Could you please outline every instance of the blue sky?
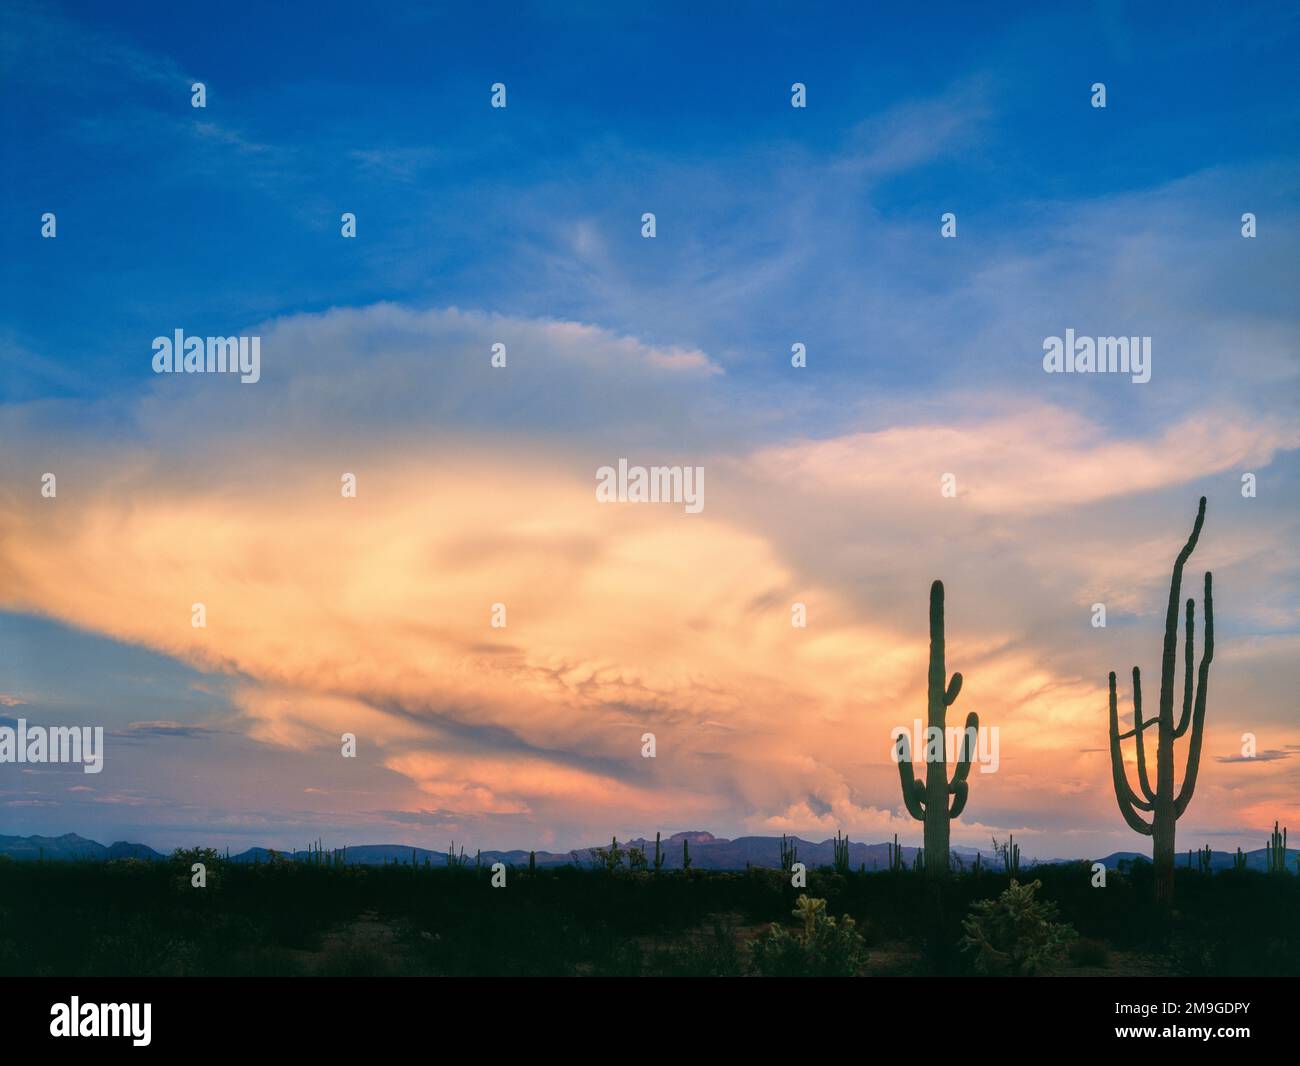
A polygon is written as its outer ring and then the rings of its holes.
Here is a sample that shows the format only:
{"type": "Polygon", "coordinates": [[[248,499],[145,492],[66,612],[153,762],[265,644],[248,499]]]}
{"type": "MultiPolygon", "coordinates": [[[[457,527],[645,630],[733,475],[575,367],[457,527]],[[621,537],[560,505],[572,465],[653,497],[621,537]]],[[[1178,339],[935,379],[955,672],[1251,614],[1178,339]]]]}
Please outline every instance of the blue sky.
{"type": "Polygon", "coordinates": [[[1294,205],[1295,186],[1267,166],[1287,163],[1297,119],[1296,13],[1282,4],[1213,11],[1214,33],[1188,8],[1175,20],[1138,5],[1071,5],[1049,14],[1033,4],[995,19],[962,5],[847,12],[844,5],[812,5],[793,14],[768,5],[723,5],[708,19],[673,4],[601,6],[510,5],[475,15],[456,5],[380,5],[361,18],[346,6],[247,8],[242,17],[151,5],[15,5],[6,16],[5,142],[16,147],[6,169],[6,329],[13,342],[53,363],[5,361],[5,396],[97,395],[149,372],[121,353],[161,320],[207,325],[382,300],[578,318],[657,343],[707,347],[747,381],[779,373],[749,352],[773,331],[797,331],[839,385],[857,379],[881,388],[914,385],[929,353],[876,351],[872,338],[897,340],[853,306],[883,275],[898,295],[921,303],[1014,245],[1043,248],[1074,208],[1160,188],[1200,173],[1253,168],[1217,196],[1225,238],[1236,236],[1237,200],[1261,212],[1294,205]],[[616,292],[592,292],[563,238],[575,215],[591,222],[614,264],[616,292]],[[33,217],[57,207],[61,239],[27,256],[33,217]],[[958,212],[963,240],[948,248],[932,243],[939,208],[958,212]],[[360,216],[360,240],[342,245],[336,219],[346,209],[360,216]],[[659,215],[660,237],[649,247],[638,235],[641,211],[659,215]],[[1080,105],[1097,79],[1109,88],[1105,112],[1080,105]],[[490,84],[506,80],[511,107],[487,108],[490,84]],[[807,83],[811,107],[789,108],[789,85],[807,83]],[[209,107],[190,109],[190,80],[208,85],[209,107]],[[681,280],[706,283],[707,303],[683,297],[681,280]]]}
{"type": "MultiPolygon", "coordinates": [[[[1166,555],[1200,491],[1222,501],[1223,566],[1241,568],[1219,623],[1266,662],[1229,692],[1272,722],[1288,720],[1300,571],[1279,553],[1296,529],[1298,150],[1300,17],[1292,5],[1000,5],[994,13],[964,5],[525,5],[236,5],[222,9],[13,3],[0,16],[4,211],[0,215],[0,490],[10,534],[61,545],[68,576],[98,557],[77,530],[122,537],[120,567],[139,582],[131,516],[219,483],[235,515],[242,497],[230,469],[287,478],[278,461],[367,449],[392,461],[433,440],[444,456],[543,455],[561,472],[642,448],[718,463],[716,514],[766,545],[788,579],[834,589],[845,626],[906,606],[938,567],[970,573],[989,609],[966,622],[998,638],[980,654],[1052,656],[1053,684],[1096,683],[1123,645],[1087,660],[1046,604],[1093,602],[1095,585],[1143,574],[1143,587],[1113,629],[1145,634],[1149,670],[1166,555]],[[247,394],[215,382],[159,382],[150,371],[150,340],[179,327],[196,334],[262,333],[268,383],[247,394]],[[1155,337],[1152,383],[1044,376],[1040,342],[1065,330],[1155,337]],[[869,468],[945,462],[946,426],[994,499],[949,529],[869,468]],[[57,462],[68,491],[107,496],[108,517],[44,530],[20,487],[57,462]],[[510,336],[510,390],[467,366],[493,339],[510,336]],[[1264,491],[1243,511],[1237,489],[1242,470],[1258,471],[1264,491]],[[787,469],[801,470],[799,514],[779,487],[787,469]],[[809,369],[792,377],[789,348],[806,343],[809,369]],[[941,212],[958,214],[958,240],[939,239],[941,212]],[[42,212],[58,214],[58,239],[39,239],[42,212]],[[684,353],[699,374],[654,371],[684,353]],[[1259,237],[1241,239],[1242,212],[1258,214],[1259,237]],[[792,82],[807,84],[808,108],[789,107],[792,82]],[[342,212],[357,214],[357,239],[340,239],[342,212]],[[657,238],[640,238],[641,212],[657,214],[657,238]],[[508,108],[488,107],[495,81],[507,84],[508,108]],[[190,107],[191,82],[206,83],[207,108],[190,107]],[[1107,108],[1088,106],[1095,81],[1106,83],[1107,108]]],[[[283,692],[303,676],[333,676],[326,661],[279,674],[248,656],[199,653],[63,594],[19,552],[0,569],[9,579],[1,687],[50,717],[101,709],[136,747],[167,753],[131,766],[132,785],[152,798],[103,810],[36,807],[22,827],[167,837],[214,824],[283,846],[307,835],[397,832],[415,808],[384,776],[428,782],[397,753],[364,772],[376,809],[407,814],[362,825],[276,797],[255,816],[222,808],[204,767],[271,760],[284,735],[251,731],[237,689],[283,692]],[[174,826],[161,809],[195,808],[174,826]]],[[[828,830],[834,820],[884,835],[890,796],[839,766],[779,797],[738,782],[679,812],[718,832],[828,830]]],[[[543,828],[564,845],[637,827],[516,799],[436,819],[492,834],[491,845],[527,844],[543,828]]],[[[603,738],[563,740],[481,710],[442,710],[439,728],[477,732],[475,758],[517,747],[594,772],[618,762],[603,738]]],[[[412,693],[374,677],[346,694],[390,710],[412,693]]],[[[1110,809],[1078,847],[1133,843],[1110,809]]],[[[310,789],[321,768],[298,746],[294,783],[310,789]]],[[[704,771],[696,764],[660,787],[695,789],[704,771]]],[[[85,603],[122,603],[123,590],[88,588],[85,603]]],[[[992,828],[1022,830],[1008,803],[992,828]]],[[[1206,831],[1249,834],[1240,817],[1206,831]]]]}

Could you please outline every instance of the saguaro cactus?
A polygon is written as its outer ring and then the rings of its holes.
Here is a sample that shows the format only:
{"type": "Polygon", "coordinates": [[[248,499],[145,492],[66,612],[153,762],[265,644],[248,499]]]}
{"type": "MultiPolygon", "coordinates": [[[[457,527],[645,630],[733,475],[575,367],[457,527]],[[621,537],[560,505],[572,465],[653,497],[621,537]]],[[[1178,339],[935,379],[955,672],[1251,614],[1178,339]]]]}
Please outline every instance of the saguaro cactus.
{"type": "Polygon", "coordinates": [[[1284,873],[1286,869],[1286,829],[1282,828],[1279,833],[1279,824],[1276,820],[1274,829],[1266,846],[1266,854],[1267,868],[1270,873],[1284,873]]]}
{"type": "Polygon", "coordinates": [[[946,711],[955,701],[962,686],[962,674],[954,673],[945,690],[944,588],[942,582],[935,580],[930,589],[930,652],[928,678],[928,712],[925,750],[926,780],[924,786],[914,778],[907,733],[898,735],[895,755],[899,768],[904,803],[912,817],[924,823],[925,868],[928,876],[942,878],[949,873],[949,821],[960,816],[968,797],[968,777],[973,751],[973,741],[978,729],[978,715],[973,712],[968,715],[955,771],[950,783],[946,763],[946,711]]]}
{"type": "Polygon", "coordinates": [[[780,861],[781,869],[787,873],[791,872],[794,864],[797,860],[797,845],[792,842],[788,842],[786,837],[783,833],[781,840],[780,847],[780,861]]]}
{"type": "Polygon", "coordinates": [[[899,845],[897,833],[894,837],[892,845],[887,843],[889,868],[891,873],[897,873],[902,871],[904,867],[901,848],[899,845]]]}
{"type": "Polygon", "coordinates": [[[1182,712],[1176,725],[1174,714],[1178,610],[1183,567],[1198,543],[1205,515],[1206,499],[1202,496],[1191,535],[1174,562],[1164,636],[1159,709],[1157,718],[1143,719],[1140,670],[1133,666],[1134,729],[1119,733],[1115,672],[1109,674],[1109,724],[1112,773],[1118,805],[1127,824],[1136,832],[1153,837],[1156,899],[1165,904],[1172,903],[1176,821],[1188,807],[1195,789],[1202,743],[1209,667],[1213,656],[1212,574],[1204,573],[1204,647],[1195,686],[1193,682],[1194,599],[1186,601],[1184,656],[1185,663],[1182,712]],[[1136,761],[1141,797],[1130,788],[1120,742],[1130,737],[1136,737],[1136,761]],[[1191,730],[1185,775],[1176,796],[1174,785],[1174,743],[1191,730]],[[1144,730],[1157,727],[1157,767],[1155,788],[1151,786],[1145,755],[1144,730]],[[1151,821],[1144,820],[1139,812],[1151,812],[1151,821]]]}
{"type": "Polygon", "coordinates": [[[847,835],[843,835],[837,830],[834,846],[834,853],[833,865],[838,874],[847,874],[850,868],[849,849],[849,841],[847,835]]]}

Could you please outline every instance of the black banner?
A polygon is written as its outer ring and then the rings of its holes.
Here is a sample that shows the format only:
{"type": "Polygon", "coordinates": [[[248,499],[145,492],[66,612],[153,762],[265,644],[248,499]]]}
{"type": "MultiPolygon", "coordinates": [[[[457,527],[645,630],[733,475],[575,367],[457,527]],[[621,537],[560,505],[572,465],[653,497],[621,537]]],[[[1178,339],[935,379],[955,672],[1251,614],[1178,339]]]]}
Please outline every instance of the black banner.
{"type": "Polygon", "coordinates": [[[1025,1050],[1037,1047],[1147,1051],[1164,1046],[1182,1056],[1195,1046],[1221,1056],[1246,1048],[1281,1048],[1294,1040],[1295,982],[1282,979],[1113,979],[1061,978],[1001,980],[918,978],[831,980],[613,980],[396,978],[392,979],[37,979],[4,982],[5,1048],[97,1054],[111,1044],[135,1054],[169,1054],[234,1043],[269,1051],[297,1051],[318,1041],[333,1052],[428,1047],[441,1050],[535,1047],[584,1048],[610,1040],[611,1051],[647,1040],[650,1048],[671,1045],[732,1056],[738,1049],[806,1049],[833,1037],[869,1047],[905,1048],[936,1036],[971,1050],[986,1042],[1025,1050]]]}

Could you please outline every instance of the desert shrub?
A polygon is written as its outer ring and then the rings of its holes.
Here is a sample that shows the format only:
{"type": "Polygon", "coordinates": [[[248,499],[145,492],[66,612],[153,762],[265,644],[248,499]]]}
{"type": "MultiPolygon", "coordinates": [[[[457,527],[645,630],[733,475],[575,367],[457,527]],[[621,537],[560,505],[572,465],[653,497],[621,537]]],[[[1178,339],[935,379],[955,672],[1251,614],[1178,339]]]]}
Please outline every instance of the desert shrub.
{"type": "Polygon", "coordinates": [[[800,933],[791,934],[782,925],[772,924],[766,938],[756,938],[751,947],[751,972],[763,976],[853,976],[859,973],[867,961],[867,951],[862,937],[857,933],[853,918],[843,914],[838,921],[826,914],[826,901],[800,895],[792,915],[804,922],[800,933]]]}
{"type": "Polygon", "coordinates": [[[1024,885],[1013,879],[1008,889],[994,899],[978,901],[972,905],[970,915],[962,922],[966,933],[961,942],[962,951],[972,952],[975,970],[982,974],[1020,976],[1034,974],[1048,964],[1061,958],[1076,936],[1072,926],[1056,923],[1057,908],[1054,902],[1035,900],[1035,892],[1042,886],[1038,880],[1024,885]]]}

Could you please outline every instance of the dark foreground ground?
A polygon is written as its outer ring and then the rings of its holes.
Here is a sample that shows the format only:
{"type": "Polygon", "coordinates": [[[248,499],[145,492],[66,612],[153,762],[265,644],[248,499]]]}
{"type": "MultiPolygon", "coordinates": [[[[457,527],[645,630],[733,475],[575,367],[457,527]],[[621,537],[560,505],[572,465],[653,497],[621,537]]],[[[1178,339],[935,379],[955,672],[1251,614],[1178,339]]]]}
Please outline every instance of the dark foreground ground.
{"type": "MultiPolygon", "coordinates": [[[[337,867],[298,862],[229,866],[208,853],[207,888],[191,887],[191,854],[165,862],[22,862],[0,859],[0,974],[26,976],[263,975],[734,975],[750,973],[853,972],[871,976],[976,973],[976,953],[959,949],[972,904],[1000,896],[1011,880],[1002,872],[965,873],[937,892],[917,873],[809,871],[806,896],[827,901],[826,914],[853,917],[861,948],[843,949],[844,928],[797,943],[806,926],[791,914],[800,894],[780,871],[631,873],[577,868],[508,871],[506,888],[492,888],[490,871],[413,866],[337,867]],[[772,948],[771,922],[790,931],[782,950],[772,948]]],[[[1041,881],[1036,900],[1056,905],[1056,921],[1071,928],[1059,952],[1035,967],[1045,975],[1300,975],[1300,877],[1288,874],[1177,871],[1176,907],[1167,917],[1152,904],[1151,867],[1142,863],[1108,875],[1106,888],[1093,888],[1088,864],[1061,864],[1022,871],[1019,881],[1041,881]]],[[[987,919],[1005,947],[1035,936],[1036,921],[1012,914],[987,919]]]]}

